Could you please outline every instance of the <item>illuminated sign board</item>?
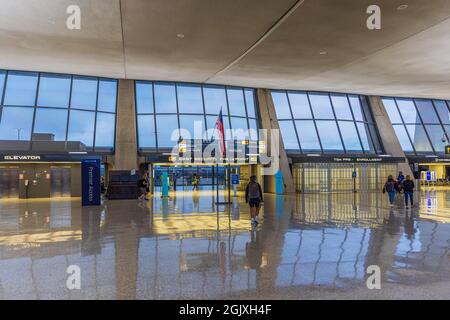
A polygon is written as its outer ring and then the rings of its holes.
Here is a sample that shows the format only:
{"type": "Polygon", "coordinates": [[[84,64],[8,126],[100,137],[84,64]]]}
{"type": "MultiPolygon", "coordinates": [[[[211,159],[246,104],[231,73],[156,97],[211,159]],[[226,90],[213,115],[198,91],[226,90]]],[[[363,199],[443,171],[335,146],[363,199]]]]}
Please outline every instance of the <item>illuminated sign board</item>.
{"type": "Polygon", "coordinates": [[[4,157],[3,155],[3,160],[8,161],[36,161],[41,160],[41,156],[37,155],[5,155],[4,157]]]}
{"type": "Polygon", "coordinates": [[[450,154],[450,145],[446,145],[445,148],[445,154],[450,154]]]}

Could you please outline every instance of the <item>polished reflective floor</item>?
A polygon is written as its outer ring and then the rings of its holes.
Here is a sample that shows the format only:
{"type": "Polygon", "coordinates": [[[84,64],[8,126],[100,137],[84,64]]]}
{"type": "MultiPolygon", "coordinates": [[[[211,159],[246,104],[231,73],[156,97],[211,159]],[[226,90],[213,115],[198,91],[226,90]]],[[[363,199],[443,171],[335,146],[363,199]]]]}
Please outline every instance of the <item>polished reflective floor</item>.
{"type": "Polygon", "coordinates": [[[214,193],[210,191],[179,191],[168,199],[161,199],[157,194],[146,203],[128,200],[105,201],[101,207],[81,207],[79,199],[62,198],[49,200],[0,200],[0,299],[278,299],[450,299],[450,192],[441,191],[416,194],[420,201],[413,209],[405,210],[399,194],[395,209],[389,209],[386,195],[375,193],[314,194],[290,196],[266,195],[259,227],[251,228],[248,209],[240,195],[233,204],[216,206],[214,193]],[[82,288],[73,290],[67,288],[68,266],[80,266],[82,288]],[[367,288],[368,268],[371,264],[380,267],[381,289],[367,288]]]}

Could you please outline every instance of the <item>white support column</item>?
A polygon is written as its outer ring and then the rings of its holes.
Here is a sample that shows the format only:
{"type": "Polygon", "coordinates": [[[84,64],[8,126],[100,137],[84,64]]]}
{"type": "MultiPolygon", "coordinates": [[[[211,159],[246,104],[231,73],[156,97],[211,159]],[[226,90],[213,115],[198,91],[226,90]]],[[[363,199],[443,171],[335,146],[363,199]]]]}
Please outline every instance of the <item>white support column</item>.
{"type": "Polygon", "coordinates": [[[132,80],[119,80],[118,91],[117,111],[116,130],[116,141],[114,161],[113,170],[129,170],[138,168],[137,139],[136,128],[136,115],[134,81],[132,80]]]}
{"type": "MultiPolygon", "coordinates": [[[[279,125],[276,115],[275,109],[270,91],[267,89],[257,89],[257,95],[262,129],[265,129],[269,130],[274,129],[280,130],[279,125]]],[[[284,146],[283,140],[280,133],[279,154],[279,168],[283,174],[284,193],[295,193],[295,188],[291,170],[290,171],[289,162],[284,146]]],[[[265,176],[265,192],[275,193],[275,176],[265,176]]],[[[269,144],[267,147],[271,147],[269,144]]]]}

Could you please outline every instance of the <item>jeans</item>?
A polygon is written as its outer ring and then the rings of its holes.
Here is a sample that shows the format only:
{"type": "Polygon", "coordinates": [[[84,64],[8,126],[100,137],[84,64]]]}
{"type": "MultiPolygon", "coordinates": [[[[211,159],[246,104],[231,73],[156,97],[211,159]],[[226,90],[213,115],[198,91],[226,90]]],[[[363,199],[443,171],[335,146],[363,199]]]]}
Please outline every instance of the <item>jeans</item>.
{"type": "Polygon", "coordinates": [[[388,191],[389,201],[391,205],[394,204],[395,196],[395,191],[390,191],[389,193],[388,191]]]}
{"type": "Polygon", "coordinates": [[[404,193],[405,201],[405,205],[408,206],[408,197],[409,197],[411,205],[412,207],[413,205],[413,192],[411,191],[405,191],[404,193]]]}

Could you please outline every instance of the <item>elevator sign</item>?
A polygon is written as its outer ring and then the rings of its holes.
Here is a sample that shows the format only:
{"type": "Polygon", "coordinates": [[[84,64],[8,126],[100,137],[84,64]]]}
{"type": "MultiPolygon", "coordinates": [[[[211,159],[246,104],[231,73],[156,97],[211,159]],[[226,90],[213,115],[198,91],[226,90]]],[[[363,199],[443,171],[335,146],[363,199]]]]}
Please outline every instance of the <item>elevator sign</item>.
{"type": "Polygon", "coordinates": [[[450,145],[446,145],[445,148],[445,154],[450,154],[450,145]]]}
{"type": "Polygon", "coordinates": [[[4,161],[39,161],[41,160],[41,156],[37,155],[4,155],[3,158],[4,161]]]}

